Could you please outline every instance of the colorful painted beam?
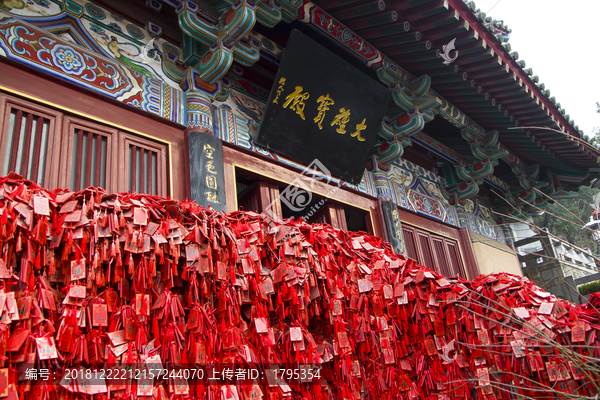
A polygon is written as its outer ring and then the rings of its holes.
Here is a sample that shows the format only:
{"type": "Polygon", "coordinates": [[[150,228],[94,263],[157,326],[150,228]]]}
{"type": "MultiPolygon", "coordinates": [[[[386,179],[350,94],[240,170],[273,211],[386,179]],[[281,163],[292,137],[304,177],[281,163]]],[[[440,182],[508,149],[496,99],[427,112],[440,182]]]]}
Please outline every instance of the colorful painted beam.
{"type": "Polygon", "coordinates": [[[119,60],[98,54],[80,45],[68,42],[29,23],[16,18],[0,10],[0,55],[16,62],[98,94],[181,124],[185,124],[185,95],[176,89],[148,75],[140,73],[134,67],[124,63],[123,59],[119,60]]]}

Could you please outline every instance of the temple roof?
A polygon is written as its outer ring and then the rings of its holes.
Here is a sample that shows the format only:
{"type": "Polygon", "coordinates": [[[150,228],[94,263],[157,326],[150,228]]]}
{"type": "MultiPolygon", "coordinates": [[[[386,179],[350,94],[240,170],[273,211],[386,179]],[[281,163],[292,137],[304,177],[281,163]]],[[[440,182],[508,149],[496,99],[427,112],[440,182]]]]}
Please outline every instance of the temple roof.
{"type": "MultiPolygon", "coordinates": [[[[499,133],[499,142],[526,164],[548,169],[555,175],[569,178],[561,182],[564,189],[571,190],[600,176],[597,161],[600,151],[583,139],[583,134],[546,87],[512,48],[509,42],[510,30],[502,21],[496,20],[477,9],[474,1],[453,0],[318,0],[288,3],[299,6],[299,18],[290,24],[280,23],[269,29],[257,22],[253,29],[285,48],[290,29],[300,29],[343,58],[377,79],[375,70],[385,62],[397,64],[410,81],[424,75],[431,76],[431,89],[488,132],[496,129],[499,133]],[[444,64],[444,48],[452,42],[459,55],[451,63],[444,64]],[[364,46],[374,49],[378,60],[365,56],[364,46]]],[[[270,88],[277,71],[277,64],[262,58],[243,75],[266,88],[270,88]]],[[[172,7],[164,7],[160,16],[168,27],[165,32],[171,41],[177,37],[176,18],[172,7]]],[[[456,132],[427,132],[433,138],[451,147],[465,145],[456,132]]],[[[114,0],[97,0],[127,15],[135,16],[131,9],[114,0]]],[[[446,55],[454,57],[457,53],[453,50],[446,55]]]]}
{"type": "MultiPolygon", "coordinates": [[[[497,21],[481,12],[472,1],[448,0],[421,0],[380,2],[378,12],[371,12],[372,4],[359,1],[349,3],[345,0],[315,0],[315,4],[322,8],[359,35],[386,56],[415,76],[426,74],[431,76],[433,89],[488,131],[496,129],[500,132],[500,141],[526,163],[555,168],[558,164],[562,170],[593,170],[598,167],[596,161],[600,152],[584,140],[581,132],[544,85],[508,43],[510,29],[501,21],[497,21]],[[452,39],[459,56],[450,65],[443,65],[442,50],[452,39]],[[389,22],[377,26],[386,15],[389,22]]],[[[592,173],[586,181],[598,175],[592,173]]]]}

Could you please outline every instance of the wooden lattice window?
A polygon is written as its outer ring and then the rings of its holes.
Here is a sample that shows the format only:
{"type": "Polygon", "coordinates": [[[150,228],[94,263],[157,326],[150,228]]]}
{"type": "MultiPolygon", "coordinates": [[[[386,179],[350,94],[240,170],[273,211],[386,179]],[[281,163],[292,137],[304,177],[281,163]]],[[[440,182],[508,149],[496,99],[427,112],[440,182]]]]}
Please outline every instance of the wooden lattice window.
{"type": "MultiPolygon", "coordinates": [[[[259,185],[257,181],[252,187],[248,188],[239,188],[244,190],[244,195],[238,199],[238,205],[239,209],[246,211],[251,211],[259,213],[262,212],[262,209],[260,196],[259,185]]],[[[236,183],[239,185],[241,183],[236,183]]]]}
{"type": "Polygon", "coordinates": [[[336,204],[326,203],[312,216],[307,221],[312,224],[317,223],[325,223],[329,224],[335,228],[344,230],[348,230],[346,222],[345,209],[341,206],[336,204]]]}
{"type": "Polygon", "coordinates": [[[60,124],[60,113],[6,96],[0,95],[0,106],[3,112],[0,116],[0,155],[3,159],[1,175],[5,176],[10,172],[14,172],[41,185],[52,187],[56,186],[57,168],[56,160],[61,146],[57,146],[55,132],[60,124]]]}
{"type": "Polygon", "coordinates": [[[49,189],[60,187],[76,191],[92,186],[104,188],[108,193],[128,191],[166,196],[168,184],[167,175],[167,144],[136,136],[83,119],[79,119],[34,103],[0,93],[0,175],[5,176],[12,171],[49,189]]]}
{"type": "Polygon", "coordinates": [[[348,230],[344,208],[342,206],[330,204],[328,208],[329,212],[331,216],[331,224],[336,228],[344,230],[348,230]]]}
{"type": "Polygon", "coordinates": [[[426,266],[446,276],[451,277],[458,276],[466,278],[465,272],[459,249],[458,244],[455,240],[412,227],[407,225],[403,225],[403,236],[408,257],[415,259],[418,263],[426,266]]]}
{"type": "Polygon", "coordinates": [[[327,216],[325,212],[323,212],[312,217],[310,221],[313,224],[325,224],[329,223],[327,219],[327,216]]]}
{"type": "Polygon", "coordinates": [[[282,218],[282,210],[280,196],[280,192],[279,188],[276,184],[268,182],[261,181],[259,182],[261,205],[261,210],[267,214],[275,218],[282,218]]]}
{"type": "Polygon", "coordinates": [[[119,131],[86,121],[67,117],[66,122],[65,154],[68,155],[64,161],[66,165],[64,171],[63,179],[70,190],[77,191],[91,186],[104,188],[110,192],[116,190],[114,177],[116,173],[115,168],[117,151],[116,147],[118,132],[119,131]]]}
{"type": "Polygon", "coordinates": [[[420,261],[417,252],[415,243],[413,230],[405,229],[403,229],[403,236],[408,257],[415,260],[420,261]]]}
{"type": "Polygon", "coordinates": [[[466,275],[463,263],[460,254],[460,252],[457,245],[453,243],[448,243],[447,246],[449,252],[452,272],[452,276],[457,275],[462,276],[460,277],[466,278],[466,275]]]}
{"type": "Polygon", "coordinates": [[[263,212],[273,217],[280,219],[282,218],[280,195],[278,184],[260,180],[260,176],[252,174],[240,173],[236,173],[236,192],[238,208],[247,211],[251,211],[259,213],[263,212]]]}
{"type": "Polygon", "coordinates": [[[438,266],[442,275],[451,276],[455,275],[450,265],[446,251],[444,248],[444,241],[441,239],[432,239],[433,246],[436,256],[437,256],[438,266]]]}
{"type": "Polygon", "coordinates": [[[130,192],[144,193],[165,196],[167,193],[167,158],[166,145],[158,143],[121,132],[121,149],[125,162],[123,166],[124,170],[119,173],[120,182],[119,186],[130,192]]]}
{"type": "Polygon", "coordinates": [[[434,257],[432,253],[431,244],[428,233],[427,235],[421,232],[418,232],[419,244],[419,248],[421,255],[421,262],[428,267],[435,270],[439,270],[435,262],[434,257]]]}

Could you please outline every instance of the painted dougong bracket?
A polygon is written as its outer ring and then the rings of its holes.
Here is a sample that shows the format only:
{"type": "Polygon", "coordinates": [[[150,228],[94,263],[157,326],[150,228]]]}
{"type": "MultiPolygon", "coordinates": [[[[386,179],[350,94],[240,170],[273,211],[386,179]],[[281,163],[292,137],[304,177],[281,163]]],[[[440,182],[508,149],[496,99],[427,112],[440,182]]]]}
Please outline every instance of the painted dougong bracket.
{"type": "MultiPolygon", "coordinates": [[[[541,197],[537,196],[534,187],[540,187],[545,186],[548,182],[538,182],[539,166],[537,165],[526,166],[520,159],[519,162],[509,163],[514,176],[506,181],[509,185],[509,190],[500,198],[496,199],[496,207],[500,212],[520,218],[530,211],[535,212],[539,211],[536,207],[543,209],[549,204],[541,197]],[[534,207],[530,206],[530,204],[536,205],[534,207]]],[[[514,156],[510,153],[508,157],[514,156]]]]}
{"type": "Polygon", "coordinates": [[[512,160],[516,161],[509,164],[514,175],[512,179],[507,180],[510,186],[511,197],[510,206],[506,205],[506,201],[497,200],[499,209],[505,208],[507,213],[516,216],[522,217],[524,213],[531,212],[538,213],[546,208],[549,204],[548,196],[554,199],[562,199],[575,197],[577,196],[564,190],[562,182],[579,182],[585,179],[589,176],[589,171],[582,170],[578,171],[574,170],[565,171],[550,167],[542,168],[537,164],[528,166],[513,154],[511,152],[504,160],[512,160]],[[545,194],[546,196],[538,192],[538,190],[545,194]]]}
{"type": "Polygon", "coordinates": [[[506,194],[504,199],[497,198],[495,202],[495,208],[506,214],[521,218],[529,212],[538,213],[542,210],[546,209],[550,203],[548,197],[555,199],[564,199],[577,197],[577,195],[566,191],[562,188],[561,180],[584,180],[587,176],[586,170],[579,173],[572,171],[566,175],[564,171],[558,172],[549,168],[540,169],[538,165],[529,166],[525,168],[521,163],[515,163],[513,170],[515,176],[509,181],[510,185],[510,191],[506,194]],[[539,194],[536,189],[545,194],[539,194]]]}
{"type": "Polygon", "coordinates": [[[472,130],[468,128],[464,128],[460,130],[462,136],[469,144],[473,156],[482,162],[487,163],[492,163],[495,167],[498,163],[498,160],[508,155],[508,151],[498,146],[499,142],[498,141],[499,133],[495,130],[485,133],[483,137],[482,137],[472,130]]]}
{"type": "Polygon", "coordinates": [[[224,9],[218,10],[206,3],[201,3],[202,7],[188,0],[184,0],[177,9],[179,24],[184,34],[183,39],[184,60],[189,66],[197,71],[199,78],[209,84],[213,84],[228,71],[234,59],[234,53],[238,53],[235,57],[236,61],[243,61],[244,65],[257,61],[260,55],[258,50],[240,42],[241,38],[251,30],[256,21],[256,11],[257,4],[251,0],[240,0],[224,9]]]}
{"type": "Polygon", "coordinates": [[[508,155],[506,150],[498,146],[498,131],[492,131],[485,133],[476,130],[469,126],[461,129],[461,135],[469,144],[472,154],[475,158],[474,162],[461,161],[455,165],[455,169],[457,177],[461,181],[449,186],[448,191],[449,201],[454,204],[463,204],[465,200],[475,197],[479,192],[479,187],[482,183],[484,178],[491,176],[500,159],[508,155]]]}
{"type": "Polygon", "coordinates": [[[374,154],[383,165],[388,165],[402,156],[404,148],[411,145],[410,136],[421,130],[424,125],[423,121],[416,118],[410,118],[406,113],[389,122],[383,121],[379,131],[379,137],[384,141],[377,144],[374,150],[374,154]]]}
{"type": "Polygon", "coordinates": [[[440,109],[440,103],[435,95],[430,95],[431,77],[424,75],[408,83],[399,74],[399,69],[392,63],[386,60],[377,72],[379,79],[391,89],[394,102],[397,107],[389,112],[391,123],[383,122],[379,132],[381,142],[375,146],[373,154],[381,164],[388,165],[402,156],[404,147],[410,145],[410,137],[424,128],[426,122],[431,122],[440,109]]]}
{"type": "MultiPolygon", "coordinates": [[[[474,198],[479,192],[479,186],[483,183],[483,178],[493,172],[493,167],[478,162],[469,164],[462,160],[454,166],[458,179],[447,179],[448,186],[443,196],[453,205],[464,205],[467,199],[474,198]]],[[[454,174],[450,171],[445,171],[444,175],[447,177],[454,174]]]]}
{"type": "MultiPolygon", "coordinates": [[[[499,133],[495,130],[487,132],[445,99],[440,98],[442,103],[440,115],[455,126],[461,129],[461,135],[468,144],[475,161],[471,162],[462,161],[454,165],[458,179],[448,185],[446,195],[450,203],[457,204],[463,204],[467,199],[475,197],[479,191],[479,186],[485,178],[491,177],[500,159],[507,161],[516,177],[517,185],[513,184],[503,195],[506,199],[498,199],[497,206],[502,207],[507,211],[513,209],[517,212],[521,210],[521,204],[526,204],[519,200],[519,196],[528,201],[537,201],[531,183],[537,178],[536,166],[527,167],[525,163],[504,147],[499,141],[499,133]]],[[[543,202],[538,201],[539,205],[544,206],[543,202]]]]}
{"type": "Polygon", "coordinates": [[[295,7],[286,1],[266,0],[232,0],[204,2],[200,0],[196,3],[189,0],[184,0],[176,10],[178,15],[179,24],[183,32],[183,43],[184,61],[188,66],[188,70],[185,75],[193,75],[195,79],[199,79],[209,85],[216,84],[227,72],[234,61],[244,66],[251,66],[260,59],[261,42],[249,34],[256,22],[268,27],[273,27],[281,21],[291,22],[297,17],[299,4],[295,7]]]}

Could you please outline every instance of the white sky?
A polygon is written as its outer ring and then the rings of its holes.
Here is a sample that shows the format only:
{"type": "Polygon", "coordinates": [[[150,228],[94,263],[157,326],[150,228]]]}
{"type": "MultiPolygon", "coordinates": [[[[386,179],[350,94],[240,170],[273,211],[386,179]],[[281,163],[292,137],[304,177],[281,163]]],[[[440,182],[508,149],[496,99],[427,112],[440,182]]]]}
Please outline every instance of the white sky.
{"type": "Polygon", "coordinates": [[[600,126],[600,114],[596,113],[596,102],[600,102],[600,52],[597,46],[600,33],[600,0],[475,0],[475,5],[493,19],[501,20],[512,30],[509,42],[513,51],[517,50],[520,59],[525,61],[528,69],[530,66],[546,87],[561,105],[583,132],[591,137],[593,129],[600,126]]]}

